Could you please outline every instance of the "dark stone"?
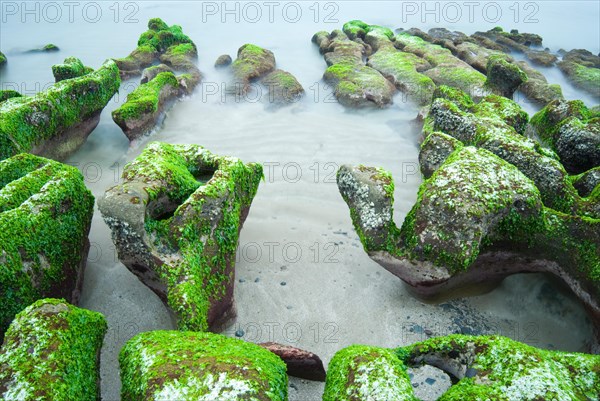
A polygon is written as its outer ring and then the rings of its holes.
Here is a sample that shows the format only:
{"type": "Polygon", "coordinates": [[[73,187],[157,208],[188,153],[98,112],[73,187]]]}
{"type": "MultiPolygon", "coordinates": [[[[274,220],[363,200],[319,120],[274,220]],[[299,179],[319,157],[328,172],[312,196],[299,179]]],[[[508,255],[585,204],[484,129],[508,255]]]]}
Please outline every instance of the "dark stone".
{"type": "Polygon", "coordinates": [[[271,342],[259,344],[259,345],[279,356],[286,363],[288,375],[309,380],[324,382],[326,377],[326,373],[321,360],[316,354],[294,347],[271,342]]]}

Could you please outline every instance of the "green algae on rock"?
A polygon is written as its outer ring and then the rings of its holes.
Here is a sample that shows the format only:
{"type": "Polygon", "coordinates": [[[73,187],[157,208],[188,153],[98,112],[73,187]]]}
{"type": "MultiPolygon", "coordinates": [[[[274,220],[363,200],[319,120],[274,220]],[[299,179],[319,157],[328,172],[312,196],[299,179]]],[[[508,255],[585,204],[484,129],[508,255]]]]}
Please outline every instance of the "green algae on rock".
{"type": "Polygon", "coordinates": [[[465,400],[480,401],[492,400],[503,401],[552,400],[588,401],[597,398],[600,393],[600,356],[596,355],[545,350],[526,345],[502,336],[481,336],[452,335],[443,337],[438,337],[397,349],[398,357],[406,364],[412,366],[426,364],[442,369],[458,381],[446,391],[439,401],[461,401],[465,400]]]}
{"type": "Polygon", "coordinates": [[[11,98],[17,97],[21,97],[22,95],[18,92],[14,90],[0,90],[0,102],[2,102],[11,98]]]}
{"type": "Polygon", "coordinates": [[[120,86],[119,72],[115,63],[109,60],[98,69],[82,76],[57,82],[46,90],[35,95],[12,98],[0,103],[0,160],[22,152],[28,152],[59,160],[63,160],[84,143],[87,137],[98,124],[101,112],[120,86]]]}
{"type": "Polygon", "coordinates": [[[412,385],[404,364],[397,356],[393,350],[371,346],[353,345],[337,352],[332,359],[328,368],[325,390],[323,396],[323,401],[350,401],[359,400],[382,401],[419,401],[414,395],[412,385]]]}
{"type": "Polygon", "coordinates": [[[26,308],[17,315],[7,332],[0,353],[0,399],[7,401],[29,401],[42,400],[65,401],[95,401],[100,399],[100,351],[107,328],[107,323],[100,313],[78,308],[61,299],[41,299],[26,308]]]}
{"type": "Polygon", "coordinates": [[[180,96],[180,87],[179,82],[176,77],[172,72],[161,72],[148,82],[139,86],[132,92],[127,97],[126,101],[118,108],[112,111],[112,117],[115,122],[123,131],[130,141],[138,138],[152,129],[156,126],[164,115],[169,106],[180,96]]]}
{"type": "Polygon", "coordinates": [[[578,174],[600,165],[600,114],[594,112],[589,109],[580,101],[561,101],[557,100],[550,103],[532,117],[531,124],[536,130],[537,135],[558,154],[562,163],[571,174],[578,174]]]}
{"type": "Polygon", "coordinates": [[[572,60],[566,59],[558,63],[558,65],[561,70],[575,86],[589,93],[595,97],[600,99],[600,67],[590,67],[572,60]]]}
{"type": "Polygon", "coordinates": [[[487,76],[486,85],[494,92],[499,95],[512,99],[514,93],[520,85],[527,81],[527,75],[515,64],[503,56],[492,55],[488,58],[487,71],[487,76]]]}
{"type": "Polygon", "coordinates": [[[230,84],[234,88],[228,88],[237,94],[242,95],[248,92],[251,82],[261,78],[273,71],[275,68],[275,58],[272,52],[269,50],[253,44],[245,44],[238,49],[236,60],[230,65],[233,73],[234,82],[230,84]]]}
{"type": "Polygon", "coordinates": [[[272,401],[287,401],[287,384],[286,366],[279,357],[257,345],[237,339],[210,333],[170,331],[153,331],[139,334],[127,342],[120,352],[119,360],[121,369],[122,395],[123,401],[169,400],[186,401],[208,400],[231,401],[241,400],[272,401]]]}
{"type": "Polygon", "coordinates": [[[3,305],[0,309],[0,334],[5,331],[15,314],[36,300],[45,297],[62,297],[73,303],[78,301],[89,244],[87,238],[93,212],[94,198],[84,184],[82,175],[76,168],[26,153],[0,161],[0,295],[3,305]]]}
{"type": "Polygon", "coordinates": [[[288,72],[278,69],[277,69],[264,76],[260,82],[268,88],[268,102],[276,105],[296,102],[304,94],[304,90],[302,86],[293,75],[288,72]]]}
{"type": "Polygon", "coordinates": [[[6,64],[7,63],[7,59],[5,55],[1,52],[0,53],[0,67],[6,64]]]}
{"type": "Polygon", "coordinates": [[[68,79],[79,77],[90,73],[94,71],[93,68],[82,65],[84,64],[80,60],[74,57],[69,57],[64,60],[63,64],[57,64],[52,66],[52,71],[56,82],[62,81],[68,79]]]}
{"type": "Polygon", "coordinates": [[[107,224],[111,227],[120,260],[161,298],[174,314],[180,329],[202,331],[216,327],[234,313],[233,295],[235,255],[239,234],[262,176],[262,166],[254,163],[245,164],[237,158],[217,156],[197,145],[177,145],[155,142],[148,145],[134,161],[126,166],[123,172],[124,183],[109,189],[98,203],[107,224]]]}

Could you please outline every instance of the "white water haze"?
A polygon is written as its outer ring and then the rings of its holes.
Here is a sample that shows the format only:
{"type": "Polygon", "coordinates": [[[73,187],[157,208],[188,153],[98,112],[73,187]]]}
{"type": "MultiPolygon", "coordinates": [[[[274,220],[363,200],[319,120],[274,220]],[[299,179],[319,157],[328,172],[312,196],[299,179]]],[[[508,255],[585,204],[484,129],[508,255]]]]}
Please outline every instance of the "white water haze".
{"type": "MultiPolygon", "coordinates": [[[[205,78],[194,95],[175,104],[158,130],[131,145],[109,115],[138,84],[139,78],[123,82],[121,90],[103,111],[101,122],[82,148],[67,161],[82,171],[96,199],[118,182],[123,166],[139,154],[148,141],[201,144],[213,152],[262,163],[266,173],[240,236],[236,269],[236,299],[238,316],[223,332],[229,336],[242,330],[247,341],[277,341],[313,351],[327,363],[337,350],[356,343],[393,347],[426,339],[425,330],[441,335],[457,331],[502,334],[535,346],[574,351],[584,349],[592,334],[591,325],[578,301],[554,281],[540,275],[514,275],[490,293],[433,305],[412,298],[402,282],[370,259],[361,246],[335,182],[335,173],[341,164],[378,165],[392,172],[395,182],[395,220],[399,226],[415,201],[421,178],[418,167],[419,130],[411,123],[419,110],[398,94],[393,105],[385,110],[350,111],[339,105],[321,80],[326,64],[310,38],[316,31],[340,29],[345,21],[356,19],[397,29],[442,27],[467,33],[499,27],[540,34],[549,50],[584,48],[597,55],[600,51],[600,5],[599,1],[473,2],[336,1],[328,2],[198,2],[19,2],[1,1],[0,48],[9,62],[0,72],[0,89],[14,89],[26,95],[42,90],[54,81],[50,67],[73,55],[96,69],[106,58],[123,57],[133,50],[150,17],[161,17],[168,25],[179,24],[198,47],[198,65],[205,78]],[[223,101],[227,72],[214,70],[213,63],[220,54],[235,56],[238,48],[248,42],[273,50],[278,67],[294,74],[307,92],[298,103],[276,110],[266,108],[262,98],[237,102],[231,96],[223,101]],[[24,53],[51,42],[61,49],[54,53],[24,53]]],[[[86,272],[81,306],[104,313],[110,325],[102,355],[102,399],[118,401],[120,388],[117,357],[122,344],[138,331],[174,328],[171,318],[158,298],[118,261],[109,231],[96,208],[90,234],[91,248],[86,272]]],[[[290,400],[319,401],[324,384],[291,379],[290,400]]],[[[542,69],[550,83],[560,84],[567,99],[582,99],[591,106],[594,100],[571,85],[556,67],[542,69]]],[[[529,113],[537,109],[530,104],[523,104],[529,113]]]]}

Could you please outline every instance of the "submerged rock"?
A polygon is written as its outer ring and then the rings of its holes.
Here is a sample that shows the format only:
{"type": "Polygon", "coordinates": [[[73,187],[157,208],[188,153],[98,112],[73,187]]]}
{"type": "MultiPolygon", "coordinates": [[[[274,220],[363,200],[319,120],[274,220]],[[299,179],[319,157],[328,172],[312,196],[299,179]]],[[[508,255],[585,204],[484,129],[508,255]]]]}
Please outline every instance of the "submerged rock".
{"type": "Polygon", "coordinates": [[[98,204],[107,224],[111,227],[119,258],[138,278],[158,295],[174,314],[180,329],[202,331],[216,327],[235,313],[233,296],[235,255],[239,234],[262,176],[262,166],[253,163],[245,164],[237,158],[216,156],[198,145],[177,145],[155,142],[148,145],[139,157],[125,167],[123,174],[123,183],[108,190],[98,204]]]}
{"type": "Polygon", "coordinates": [[[167,111],[178,98],[191,94],[196,86],[200,83],[202,76],[195,63],[197,56],[197,48],[190,38],[183,33],[181,27],[177,25],[169,26],[158,18],[152,18],[148,24],[149,30],[142,34],[138,42],[138,48],[131,53],[126,59],[116,59],[122,77],[130,77],[143,74],[140,86],[127,96],[127,101],[112,113],[113,120],[130,140],[136,139],[152,130],[162,119],[167,111]],[[152,65],[157,62],[163,63],[156,66],[152,65]],[[181,71],[180,75],[174,74],[181,71]]]}
{"type": "Polygon", "coordinates": [[[12,98],[0,103],[0,160],[22,152],[28,152],[59,160],[63,160],[80,147],[99,122],[100,113],[118,89],[120,84],[119,72],[115,63],[109,60],[98,69],[79,77],[58,82],[45,91],[35,95],[12,98]]]}
{"type": "Polygon", "coordinates": [[[314,353],[297,348],[272,342],[257,344],[272,352],[281,358],[285,363],[287,367],[287,371],[288,375],[315,381],[325,381],[326,373],[320,358],[314,353]]]}
{"type": "Polygon", "coordinates": [[[80,60],[74,57],[69,57],[64,60],[63,64],[57,64],[52,66],[52,71],[56,82],[62,81],[68,79],[80,77],[90,73],[94,71],[93,68],[82,65],[84,64],[80,60]]]}
{"type": "Polygon", "coordinates": [[[154,128],[160,121],[166,112],[180,95],[182,91],[179,82],[174,74],[170,72],[162,72],[148,82],[139,86],[127,96],[126,102],[112,112],[112,117],[115,122],[123,131],[130,141],[137,139],[154,128]]]}
{"type": "Polygon", "coordinates": [[[93,211],[94,199],[90,191],[85,187],[82,176],[76,168],[25,153],[0,161],[0,269],[5,273],[0,276],[0,297],[2,304],[0,311],[0,337],[16,314],[35,300],[47,297],[60,297],[77,304],[79,297],[89,244],[88,235],[93,211]]]}
{"type": "Polygon", "coordinates": [[[600,98],[600,56],[594,55],[589,51],[580,49],[576,49],[569,52],[564,55],[562,61],[557,64],[561,70],[574,85],[597,98],[600,98]]]}
{"type": "Polygon", "coordinates": [[[323,396],[323,401],[349,401],[360,400],[383,401],[418,401],[414,395],[412,385],[404,364],[393,350],[371,346],[353,345],[337,352],[329,363],[325,389],[323,396]]]}
{"type": "Polygon", "coordinates": [[[558,154],[562,163],[570,174],[578,174],[600,165],[600,115],[591,111],[580,101],[553,101],[533,116],[530,124],[536,129],[537,135],[558,154]]]}
{"type": "Polygon", "coordinates": [[[60,50],[59,47],[53,44],[48,44],[44,46],[43,47],[29,50],[24,53],[32,53],[51,52],[56,52],[60,50]]]}
{"type": "Polygon", "coordinates": [[[252,44],[245,44],[238,49],[236,60],[232,63],[231,67],[233,72],[234,80],[233,84],[235,93],[242,95],[246,93],[249,89],[250,83],[255,80],[260,79],[275,69],[275,57],[271,51],[252,44]]]}
{"type": "Polygon", "coordinates": [[[304,90],[302,86],[293,75],[288,72],[277,69],[264,76],[260,82],[268,88],[268,102],[276,105],[281,104],[293,103],[303,96],[304,90]]]}
{"type": "Polygon", "coordinates": [[[217,68],[229,66],[232,62],[232,57],[226,54],[225,54],[220,56],[219,56],[215,62],[214,66],[217,68]]]}
{"type": "Polygon", "coordinates": [[[320,31],[313,36],[313,41],[321,46],[327,43],[327,47],[322,50],[328,67],[322,78],[334,88],[334,95],[343,106],[356,108],[370,106],[384,107],[392,103],[392,98],[395,88],[382,74],[373,68],[366,65],[362,56],[366,55],[367,49],[365,45],[356,41],[352,41],[343,31],[335,30],[325,38],[320,31]]]}
{"type": "Polygon", "coordinates": [[[122,399],[131,401],[160,400],[166,399],[181,401],[214,400],[242,400],[287,401],[287,389],[288,383],[285,364],[274,354],[254,344],[216,334],[206,333],[171,331],[153,331],[139,334],[127,342],[120,353],[119,360],[121,369],[122,399]]]}
{"type": "Polygon", "coordinates": [[[32,401],[37,400],[71,400],[94,401],[100,399],[100,351],[107,328],[107,323],[100,313],[78,308],[58,299],[42,299],[29,306],[17,315],[7,332],[0,353],[0,398],[7,401],[12,400],[32,401]]]}
{"type": "Polygon", "coordinates": [[[377,168],[342,166],[338,172],[338,186],[344,199],[348,203],[355,228],[370,257],[411,286],[420,295],[429,296],[477,283],[498,281],[510,274],[524,272],[548,272],[561,278],[582,301],[590,313],[600,338],[600,227],[598,194],[582,199],[574,189],[570,179],[556,160],[544,154],[539,146],[516,133],[508,121],[516,125],[519,108],[510,111],[509,99],[498,103],[496,120],[492,111],[494,106],[485,100],[475,106],[475,115],[481,115],[481,120],[468,118],[460,108],[469,105],[448,100],[451,94],[446,93],[446,98],[437,98],[430,112],[438,122],[425,121],[424,133],[443,138],[435,131],[440,131],[460,141],[458,145],[447,139],[445,148],[428,153],[437,157],[427,165],[426,171],[439,166],[420,187],[417,201],[399,230],[393,222],[393,183],[390,174],[377,168]],[[456,148],[441,165],[439,161],[452,148],[456,148]]]}

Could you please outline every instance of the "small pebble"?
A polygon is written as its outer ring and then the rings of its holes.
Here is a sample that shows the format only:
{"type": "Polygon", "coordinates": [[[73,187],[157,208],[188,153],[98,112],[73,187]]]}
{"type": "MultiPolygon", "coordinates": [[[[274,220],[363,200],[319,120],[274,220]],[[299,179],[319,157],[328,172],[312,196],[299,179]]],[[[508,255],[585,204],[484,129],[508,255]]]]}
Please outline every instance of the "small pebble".
{"type": "Polygon", "coordinates": [[[436,379],[431,378],[427,378],[425,381],[427,384],[432,385],[436,382],[436,379]]]}
{"type": "Polygon", "coordinates": [[[240,278],[239,281],[240,283],[244,283],[246,280],[242,278],[240,278]]]}
{"type": "Polygon", "coordinates": [[[282,285],[280,286],[285,286],[286,284],[285,280],[284,282],[283,280],[280,284],[282,285]]]}
{"type": "Polygon", "coordinates": [[[257,277],[254,281],[256,283],[258,283],[260,280],[261,279],[257,277]]]}
{"type": "Polygon", "coordinates": [[[235,336],[238,337],[243,337],[245,333],[244,330],[240,329],[239,329],[235,332],[235,336]]]}
{"type": "Polygon", "coordinates": [[[290,305],[289,304],[286,308],[289,310],[291,310],[293,307],[290,305]]]}

